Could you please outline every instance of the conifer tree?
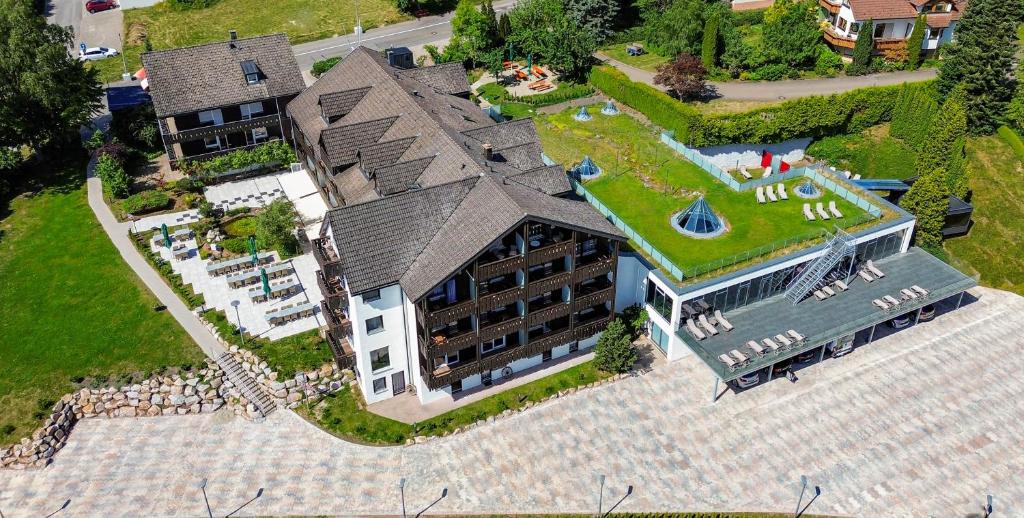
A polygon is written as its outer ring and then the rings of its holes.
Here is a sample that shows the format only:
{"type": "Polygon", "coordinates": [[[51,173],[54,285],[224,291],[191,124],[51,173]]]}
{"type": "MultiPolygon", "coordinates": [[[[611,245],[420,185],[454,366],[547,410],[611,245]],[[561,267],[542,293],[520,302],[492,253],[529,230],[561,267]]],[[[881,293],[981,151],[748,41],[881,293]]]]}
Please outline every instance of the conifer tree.
{"type": "Polygon", "coordinates": [[[924,14],[920,14],[917,18],[910,36],[907,41],[908,61],[907,65],[908,69],[913,70],[917,69],[920,65],[921,61],[922,46],[926,28],[926,19],[924,14]]]}

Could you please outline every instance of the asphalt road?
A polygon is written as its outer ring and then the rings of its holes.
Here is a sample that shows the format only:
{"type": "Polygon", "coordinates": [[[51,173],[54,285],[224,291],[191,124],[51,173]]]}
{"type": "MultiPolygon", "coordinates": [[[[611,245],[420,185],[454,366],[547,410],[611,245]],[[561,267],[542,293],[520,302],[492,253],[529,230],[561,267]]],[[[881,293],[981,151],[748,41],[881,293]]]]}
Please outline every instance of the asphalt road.
{"type": "Polygon", "coordinates": [[[84,8],[85,0],[50,0],[48,10],[47,19],[49,23],[61,26],[70,26],[74,30],[75,38],[74,46],[71,50],[73,54],[77,55],[79,43],[84,43],[89,47],[109,47],[121,50],[118,34],[122,31],[123,19],[122,10],[118,8],[94,14],[87,13],[84,8]]]}

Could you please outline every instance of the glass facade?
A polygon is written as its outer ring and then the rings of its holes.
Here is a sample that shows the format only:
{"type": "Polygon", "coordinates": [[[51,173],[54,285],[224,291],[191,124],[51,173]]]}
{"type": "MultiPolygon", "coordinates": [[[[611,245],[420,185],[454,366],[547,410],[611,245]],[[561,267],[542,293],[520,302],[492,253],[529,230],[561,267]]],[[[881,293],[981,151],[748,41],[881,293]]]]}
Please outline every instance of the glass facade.
{"type": "Polygon", "coordinates": [[[656,284],[652,280],[648,279],[648,284],[646,292],[646,302],[652,306],[666,320],[671,321],[672,305],[672,299],[656,284]]]}
{"type": "Polygon", "coordinates": [[[658,324],[651,322],[651,337],[654,342],[661,350],[667,354],[667,349],[669,344],[670,334],[662,330],[658,324]]]}

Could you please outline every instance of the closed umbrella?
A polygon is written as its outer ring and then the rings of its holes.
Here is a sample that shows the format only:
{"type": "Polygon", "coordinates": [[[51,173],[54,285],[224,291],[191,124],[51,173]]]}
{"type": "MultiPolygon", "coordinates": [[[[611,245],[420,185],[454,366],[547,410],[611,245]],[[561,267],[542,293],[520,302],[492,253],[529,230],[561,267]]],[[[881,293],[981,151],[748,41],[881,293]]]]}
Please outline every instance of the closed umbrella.
{"type": "Polygon", "coordinates": [[[527,59],[527,63],[526,67],[528,76],[532,76],[532,53],[529,53],[527,59]]]}
{"type": "Polygon", "coordinates": [[[167,248],[172,248],[172,243],[167,225],[165,223],[161,225],[161,232],[165,242],[167,248]]]}
{"type": "Polygon", "coordinates": [[[249,236],[248,244],[252,262],[254,266],[258,264],[258,256],[255,236],[249,236]]]}
{"type": "Polygon", "coordinates": [[[271,290],[268,275],[265,268],[260,268],[260,275],[262,282],[264,294],[269,297],[271,290]]]}

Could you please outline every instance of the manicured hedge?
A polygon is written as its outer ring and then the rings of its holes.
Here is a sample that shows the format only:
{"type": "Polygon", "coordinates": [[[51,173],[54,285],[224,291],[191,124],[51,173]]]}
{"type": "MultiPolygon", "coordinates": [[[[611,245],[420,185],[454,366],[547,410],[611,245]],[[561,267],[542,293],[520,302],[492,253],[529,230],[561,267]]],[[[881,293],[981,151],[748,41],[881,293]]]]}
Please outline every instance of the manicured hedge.
{"type": "Polygon", "coordinates": [[[594,93],[594,87],[588,84],[560,83],[555,91],[524,97],[512,96],[511,101],[518,102],[535,106],[546,106],[588,96],[594,93]]]}
{"type": "MultiPolygon", "coordinates": [[[[817,138],[835,134],[856,133],[876,124],[890,120],[903,85],[865,88],[833,95],[807,97],[791,100],[779,105],[741,113],[705,117],[695,109],[648,85],[631,81],[626,75],[606,65],[592,69],[590,81],[597,88],[624,104],[643,113],[655,124],[673,132],[676,140],[697,147],[737,143],[779,142],[794,138],[812,137],[817,138]]],[[[929,83],[917,83],[910,88],[927,88],[929,83]]]]}
{"type": "Polygon", "coordinates": [[[1019,159],[1024,160],[1024,143],[1019,134],[1009,127],[1004,125],[998,128],[997,132],[1004,141],[1012,147],[1019,159]]]}
{"type": "Polygon", "coordinates": [[[170,198],[165,192],[156,190],[150,190],[138,193],[128,197],[121,202],[122,210],[127,213],[138,215],[166,208],[170,202],[170,198]]]}

